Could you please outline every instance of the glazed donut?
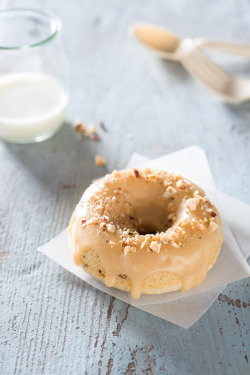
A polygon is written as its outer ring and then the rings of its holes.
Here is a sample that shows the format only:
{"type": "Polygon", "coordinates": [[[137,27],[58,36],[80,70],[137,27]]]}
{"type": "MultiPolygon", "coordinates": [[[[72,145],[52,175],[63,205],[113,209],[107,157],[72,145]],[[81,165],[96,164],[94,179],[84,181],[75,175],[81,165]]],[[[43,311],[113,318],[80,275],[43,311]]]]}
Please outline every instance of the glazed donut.
{"type": "Polygon", "coordinates": [[[219,253],[223,238],[221,220],[217,209],[209,200],[202,189],[182,176],[160,171],[148,169],[141,170],[137,169],[115,171],[94,182],[84,193],[72,216],[69,227],[69,240],[75,263],[87,272],[103,282],[108,286],[131,292],[132,298],[137,299],[142,294],[157,294],[179,290],[184,291],[201,284],[214,264],[219,253]]]}

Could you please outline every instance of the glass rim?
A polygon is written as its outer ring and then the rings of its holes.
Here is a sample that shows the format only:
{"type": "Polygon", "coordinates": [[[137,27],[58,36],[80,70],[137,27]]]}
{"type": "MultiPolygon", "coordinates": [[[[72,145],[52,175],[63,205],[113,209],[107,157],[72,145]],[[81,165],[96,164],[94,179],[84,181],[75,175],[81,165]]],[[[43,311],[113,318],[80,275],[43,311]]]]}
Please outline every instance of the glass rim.
{"type": "Polygon", "coordinates": [[[38,9],[30,8],[9,8],[0,11],[0,20],[2,15],[10,13],[16,14],[27,13],[27,14],[32,13],[37,15],[38,16],[48,17],[47,18],[50,24],[54,23],[52,31],[47,37],[43,39],[38,42],[25,45],[15,46],[7,47],[9,46],[1,46],[0,44],[0,51],[20,51],[27,50],[38,47],[42,46],[55,39],[60,33],[62,29],[62,24],[59,18],[51,12],[38,9]]]}

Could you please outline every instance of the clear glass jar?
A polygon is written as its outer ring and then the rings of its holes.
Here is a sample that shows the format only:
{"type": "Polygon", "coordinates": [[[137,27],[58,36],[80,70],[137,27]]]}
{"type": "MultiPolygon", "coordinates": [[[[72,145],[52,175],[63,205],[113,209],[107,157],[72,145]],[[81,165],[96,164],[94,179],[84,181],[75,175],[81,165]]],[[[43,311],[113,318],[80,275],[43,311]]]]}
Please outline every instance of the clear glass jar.
{"type": "Polygon", "coordinates": [[[5,140],[17,143],[25,143],[38,142],[53,136],[63,123],[69,98],[68,90],[66,62],[61,40],[61,21],[52,14],[38,10],[26,9],[9,9],[0,12],[0,137],[5,140]]]}

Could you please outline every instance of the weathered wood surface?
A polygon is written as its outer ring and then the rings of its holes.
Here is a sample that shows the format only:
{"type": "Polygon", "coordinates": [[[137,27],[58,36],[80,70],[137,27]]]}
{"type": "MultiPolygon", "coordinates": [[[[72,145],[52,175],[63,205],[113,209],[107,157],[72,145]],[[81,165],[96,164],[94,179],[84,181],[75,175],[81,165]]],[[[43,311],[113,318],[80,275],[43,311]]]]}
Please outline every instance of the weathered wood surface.
{"type": "MultiPolygon", "coordinates": [[[[250,105],[234,106],[223,104],[192,79],[178,64],[162,62],[141,48],[127,36],[127,28],[132,22],[145,21],[161,24],[183,35],[214,37],[250,41],[250,4],[244,0],[214,1],[134,1],[47,0],[33,1],[22,1],[22,5],[39,6],[52,10],[61,17],[64,27],[64,41],[69,61],[72,98],[69,113],[71,118],[78,117],[97,124],[103,118],[108,129],[100,142],[78,141],[70,128],[66,126],[52,139],[41,144],[22,146],[0,143],[0,227],[1,231],[0,278],[1,295],[0,306],[0,373],[4,375],[21,374],[188,374],[210,374],[241,375],[250,373],[249,336],[249,285],[247,280],[229,285],[205,315],[188,331],[136,309],[106,295],[85,284],[36,251],[37,247],[53,237],[67,225],[72,210],[83,190],[93,179],[115,168],[122,168],[134,150],[152,158],[194,144],[205,148],[218,188],[249,203],[250,167],[250,105]],[[97,152],[107,159],[107,168],[97,168],[92,159],[97,152]],[[132,140],[125,138],[128,133],[134,134],[132,140]]],[[[249,73],[249,62],[232,66],[249,73]]],[[[0,6],[20,5],[18,1],[1,1],[0,6]]]]}

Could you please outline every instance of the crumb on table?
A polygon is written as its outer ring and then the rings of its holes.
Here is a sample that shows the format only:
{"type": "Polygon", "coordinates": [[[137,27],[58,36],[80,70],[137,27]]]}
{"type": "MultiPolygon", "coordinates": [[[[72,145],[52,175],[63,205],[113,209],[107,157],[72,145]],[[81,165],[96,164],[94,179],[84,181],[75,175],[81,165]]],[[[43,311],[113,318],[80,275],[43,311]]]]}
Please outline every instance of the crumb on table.
{"type": "Polygon", "coordinates": [[[102,166],[106,164],[106,162],[104,158],[98,155],[96,155],[95,158],[95,164],[98,166],[102,166]]]}
{"type": "Polygon", "coordinates": [[[90,124],[88,127],[82,122],[75,122],[72,126],[73,128],[80,137],[79,139],[81,139],[83,137],[88,138],[93,141],[98,141],[100,140],[100,136],[98,135],[96,127],[94,124],[90,124]]]}
{"type": "Polygon", "coordinates": [[[96,128],[97,127],[93,124],[92,123],[89,127],[89,133],[92,134],[96,134],[97,133],[96,128]]]}

